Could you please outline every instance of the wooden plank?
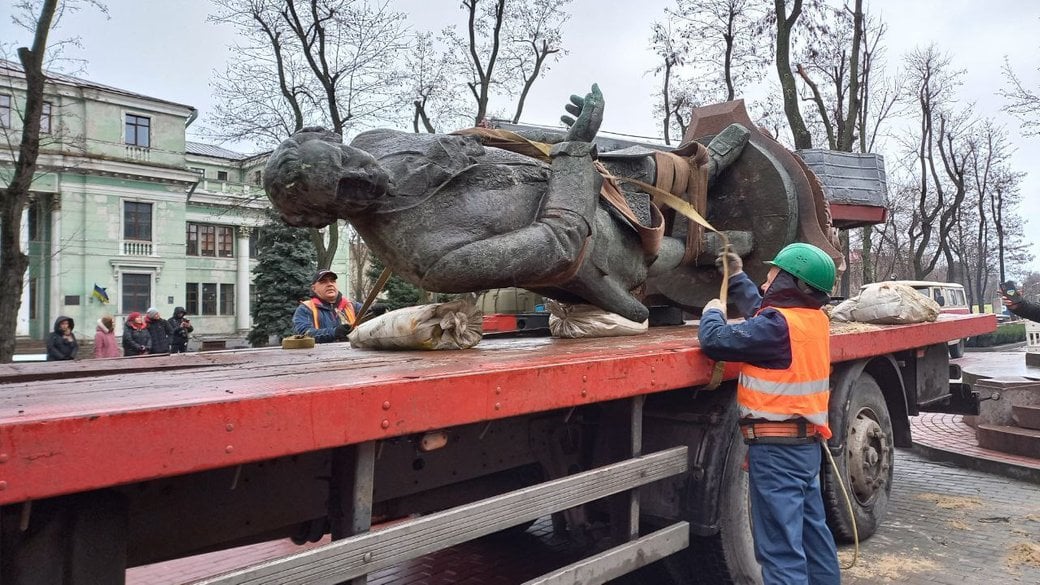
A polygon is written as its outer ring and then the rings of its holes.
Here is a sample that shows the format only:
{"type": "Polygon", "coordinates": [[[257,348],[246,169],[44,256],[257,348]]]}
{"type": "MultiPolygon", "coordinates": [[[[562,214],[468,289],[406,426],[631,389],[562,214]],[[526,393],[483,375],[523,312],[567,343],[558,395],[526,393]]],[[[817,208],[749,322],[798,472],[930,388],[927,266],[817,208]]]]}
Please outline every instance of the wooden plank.
{"type": "MultiPolygon", "coordinates": [[[[655,328],[644,336],[582,340],[542,338],[485,341],[472,350],[449,352],[376,352],[351,349],[344,344],[323,344],[313,349],[183,354],[146,359],[173,369],[142,375],[134,358],[103,360],[105,374],[65,381],[46,379],[0,384],[0,505],[222,467],[397,436],[705,384],[713,366],[696,345],[695,326],[655,328]]],[[[995,328],[994,316],[946,316],[941,323],[903,326],[874,326],[864,330],[836,333],[832,340],[832,359],[842,361],[974,335],[995,328]]],[[[4,365],[7,378],[64,370],[67,362],[4,365]]],[[[740,364],[729,363],[726,378],[735,378],[740,364]]]]}
{"type": "Polygon", "coordinates": [[[687,466],[687,447],[677,447],[580,473],[447,510],[305,551],[200,581],[194,585],[331,585],[369,573],[559,511],[684,472],[687,466]]]}
{"type": "Polygon", "coordinates": [[[559,570],[526,582],[522,585],[599,585],[629,573],[681,550],[689,546],[689,526],[687,522],[680,522],[572,564],[559,570]]]}

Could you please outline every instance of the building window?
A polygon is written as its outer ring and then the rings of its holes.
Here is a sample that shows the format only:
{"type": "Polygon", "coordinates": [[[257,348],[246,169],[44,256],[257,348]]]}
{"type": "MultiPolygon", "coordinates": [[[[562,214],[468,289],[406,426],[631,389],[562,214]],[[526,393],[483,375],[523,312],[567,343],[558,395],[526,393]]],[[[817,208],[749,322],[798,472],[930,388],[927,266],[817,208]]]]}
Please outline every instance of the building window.
{"type": "Polygon", "coordinates": [[[223,226],[210,224],[188,223],[186,235],[186,254],[192,256],[224,257],[228,258],[233,257],[234,243],[234,228],[230,226],[223,226]]]}
{"type": "Polygon", "coordinates": [[[232,227],[226,226],[217,226],[217,256],[228,258],[233,257],[234,241],[234,231],[232,227]]]}
{"type": "Polygon", "coordinates": [[[228,172],[226,171],[217,171],[217,180],[222,181],[228,181],[228,172]]]}
{"type": "Polygon", "coordinates": [[[220,284],[220,314],[225,315],[234,315],[235,301],[234,292],[235,284],[220,284]]]}
{"type": "Polygon", "coordinates": [[[199,314],[199,284],[190,282],[186,284],[186,297],[185,308],[188,315],[195,315],[199,314]]]}
{"type": "Polygon", "coordinates": [[[146,241],[150,242],[152,239],[152,204],[143,202],[124,201],[124,240],[146,241]]]}
{"type": "Polygon", "coordinates": [[[40,132],[47,134],[51,133],[52,129],[51,112],[52,114],[52,106],[51,102],[44,102],[42,105],[42,109],[40,121],[40,132]]]}
{"type": "Polygon", "coordinates": [[[213,283],[202,283],[201,302],[201,315],[217,315],[217,289],[217,284],[213,283]]]}
{"type": "Polygon", "coordinates": [[[193,256],[199,256],[199,225],[194,223],[186,223],[186,255],[193,256]]]}
{"type": "Polygon", "coordinates": [[[122,295],[121,310],[125,313],[129,313],[135,311],[144,313],[150,305],[151,291],[151,274],[127,273],[122,273],[122,295]]]}
{"type": "Polygon", "coordinates": [[[262,187],[262,171],[260,170],[256,170],[253,177],[255,186],[262,187]]]}
{"type": "Polygon", "coordinates": [[[150,118],[131,114],[127,114],[125,126],[125,144],[146,148],[150,148],[150,118]]]}
{"type": "Polygon", "coordinates": [[[186,287],[186,297],[185,308],[188,314],[209,315],[234,315],[235,305],[235,284],[201,283],[187,282],[186,287]]]}
{"type": "Polygon", "coordinates": [[[205,178],[206,173],[204,168],[194,167],[190,167],[189,169],[193,172],[199,175],[199,177],[204,178],[205,178]]]}
{"type": "Polygon", "coordinates": [[[253,259],[257,258],[258,250],[259,228],[254,228],[250,230],[249,241],[249,258],[253,259]]]}
{"type": "Polygon", "coordinates": [[[12,98],[10,95],[0,94],[0,127],[5,128],[11,128],[12,98]]]}

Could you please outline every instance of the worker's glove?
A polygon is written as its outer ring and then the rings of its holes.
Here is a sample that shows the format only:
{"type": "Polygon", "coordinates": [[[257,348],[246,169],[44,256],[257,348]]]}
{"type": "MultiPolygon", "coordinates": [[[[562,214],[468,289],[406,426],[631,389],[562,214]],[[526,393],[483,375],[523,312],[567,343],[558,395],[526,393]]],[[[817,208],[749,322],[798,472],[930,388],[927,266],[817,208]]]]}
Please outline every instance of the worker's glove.
{"type": "Polygon", "coordinates": [[[351,325],[347,324],[341,324],[336,327],[334,334],[337,340],[346,340],[352,329],[351,325]]]}
{"type": "Polygon", "coordinates": [[[734,252],[726,251],[718,256],[715,262],[716,266],[720,273],[722,273],[724,264],[728,265],[729,275],[731,277],[742,272],[742,260],[740,256],[734,252]]]}
{"type": "Polygon", "coordinates": [[[708,302],[704,307],[702,311],[702,315],[705,314],[710,310],[717,310],[721,311],[725,316],[726,312],[726,307],[719,298],[715,298],[708,302]]]}

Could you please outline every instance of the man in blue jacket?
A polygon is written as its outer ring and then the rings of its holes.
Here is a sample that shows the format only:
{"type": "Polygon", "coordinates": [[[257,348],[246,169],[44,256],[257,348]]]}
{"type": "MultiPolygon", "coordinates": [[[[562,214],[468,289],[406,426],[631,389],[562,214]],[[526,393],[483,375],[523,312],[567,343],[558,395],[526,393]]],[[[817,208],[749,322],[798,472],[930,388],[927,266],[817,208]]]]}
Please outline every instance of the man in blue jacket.
{"type": "Polygon", "coordinates": [[[338,289],[337,282],[338,274],[328,269],[318,271],[312,280],[312,298],[299,304],[293,316],[293,332],[298,335],[306,335],[314,338],[316,343],[323,343],[339,341],[345,341],[356,322],[361,305],[344,297],[338,289]]]}
{"type": "Polygon", "coordinates": [[[754,545],[765,585],[839,585],[840,573],[834,540],[827,526],[820,485],[821,443],[832,436],[828,423],[830,356],[828,317],[820,309],[829,302],[836,275],[835,263],[823,250],[805,243],[792,243],[777,253],[760,294],[742,268],[741,257],[727,252],[718,261],[729,264],[728,296],[746,320],[727,324],[726,308],[718,298],[704,306],[698,334],[704,354],[715,360],[743,362],[737,387],[741,431],[748,445],[749,485],[754,545]]]}

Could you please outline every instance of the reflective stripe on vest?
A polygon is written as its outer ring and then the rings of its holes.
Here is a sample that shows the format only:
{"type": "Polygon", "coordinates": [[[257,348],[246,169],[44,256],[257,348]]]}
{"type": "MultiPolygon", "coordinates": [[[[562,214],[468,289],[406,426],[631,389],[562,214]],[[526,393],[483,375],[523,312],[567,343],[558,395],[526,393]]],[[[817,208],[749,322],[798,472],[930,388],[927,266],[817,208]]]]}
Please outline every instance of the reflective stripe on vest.
{"type": "Polygon", "coordinates": [[[773,308],[783,315],[788,327],[792,358],[790,366],[785,369],[768,369],[746,364],[742,366],[738,383],[738,394],[737,398],[741,416],[776,421],[782,421],[801,417],[820,427],[825,439],[830,438],[831,434],[828,424],[830,357],[829,320],[823,312],[817,309],[799,308],[773,308]]]}
{"type": "MultiPolygon", "coordinates": [[[[356,319],[353,303],[342,296],[336,309],[337,317],[342,323],[344,317],[349,325],[353,326],[356,319]]],[[[319,298],[313,298],[302,303],[309,308],[312,314],[313,323],[315,329],[320,329],[318,304],[322,302],[319,298]]]]}

